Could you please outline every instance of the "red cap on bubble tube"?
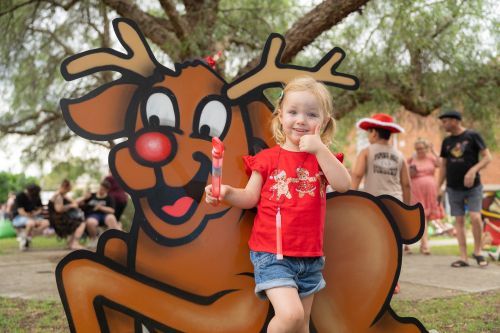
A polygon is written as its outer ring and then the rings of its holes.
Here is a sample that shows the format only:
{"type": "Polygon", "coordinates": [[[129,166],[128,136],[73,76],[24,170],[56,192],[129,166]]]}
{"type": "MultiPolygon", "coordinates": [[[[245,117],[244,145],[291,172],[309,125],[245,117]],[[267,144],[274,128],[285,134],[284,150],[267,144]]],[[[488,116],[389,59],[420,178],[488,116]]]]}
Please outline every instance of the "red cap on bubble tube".
{"type": "Polygon", "coordinates": [[[212,154],[213,158],[215,158],[219,159],[223,157],[224,151],[224,145],[222,141],[217,137],[213,137],[212,140],[212,146],[213,146],[212,150],[212,154]]]}

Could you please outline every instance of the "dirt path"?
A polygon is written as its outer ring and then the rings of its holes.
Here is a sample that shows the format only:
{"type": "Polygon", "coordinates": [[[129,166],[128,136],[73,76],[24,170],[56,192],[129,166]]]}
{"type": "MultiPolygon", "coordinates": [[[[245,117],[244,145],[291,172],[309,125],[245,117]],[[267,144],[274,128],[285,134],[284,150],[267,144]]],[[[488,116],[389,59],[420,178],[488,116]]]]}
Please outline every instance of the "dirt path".
{"type": "Polygon", "coordinates": [[[15,251],[0,256],[0,296],[15,298],[53,300],[59,300],[59,297],[55,280],[55,269],[58,262],[70,252],[66,250],[38,250],[23,252],[15,251]]]}
{"type": "MultiPolygon", "coordinates": [[[[400,278],[401,294],[395,295],[395,299],[410,300],[425,299],[450,296],[472,292],[477,292],[500,289],[500,265],[491,264],[485,269],[478,267],[475,262],[470,261],[471,266],[467,268],[450,268],[450,264],[456,257],[413,254],[403,256],[403,264],[400,278]]],[[[54,274],[57,263],[69,252],[65,250],[53,250],[49,251],[36,250],[24,252],[13,251],[0,256],[0,296],[30,299],[59,300],[54,274]]]]}

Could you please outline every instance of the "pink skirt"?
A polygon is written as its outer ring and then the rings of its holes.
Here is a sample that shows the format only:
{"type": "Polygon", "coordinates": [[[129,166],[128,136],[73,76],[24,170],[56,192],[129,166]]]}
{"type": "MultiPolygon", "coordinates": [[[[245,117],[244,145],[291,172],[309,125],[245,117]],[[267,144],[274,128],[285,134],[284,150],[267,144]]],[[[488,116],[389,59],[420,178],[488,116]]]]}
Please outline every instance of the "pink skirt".
{"type": "Polygon", "coordinates": [[[424,176],[413,178],[411,179],[412,191],[412,204],[421,203],[424,209],[425,216],[428,220],[439,219],[444,218],[444,210],[441,204],[438,202],[437,197],[436,187],[437,185],[434,176],[424,176]]]}

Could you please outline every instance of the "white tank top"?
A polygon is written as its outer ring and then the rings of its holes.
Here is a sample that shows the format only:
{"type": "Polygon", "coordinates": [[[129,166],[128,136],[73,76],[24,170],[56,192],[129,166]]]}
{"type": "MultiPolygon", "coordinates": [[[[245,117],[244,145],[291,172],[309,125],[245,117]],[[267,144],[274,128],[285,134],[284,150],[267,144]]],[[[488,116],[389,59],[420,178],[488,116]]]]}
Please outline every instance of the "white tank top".
{"type": "Polygon", "coordinates": [[[404,158],[401,152],[397,150],[390,145],[384,145],[375,143],[377,144],[372,144],[368,147],[367,164],[365,175],[364,190],[369,193],[376,196],[383,195],[383,194],[390,195],[402,201],[402,190],[400,176],[404,158]]]}

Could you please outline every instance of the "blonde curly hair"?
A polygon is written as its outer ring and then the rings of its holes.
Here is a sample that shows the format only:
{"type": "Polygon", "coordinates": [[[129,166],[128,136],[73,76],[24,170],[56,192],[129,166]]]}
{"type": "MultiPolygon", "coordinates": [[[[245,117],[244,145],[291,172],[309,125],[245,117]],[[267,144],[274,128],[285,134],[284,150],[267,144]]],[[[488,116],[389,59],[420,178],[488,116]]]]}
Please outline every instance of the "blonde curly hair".
{"type": "Polygon", "coordinates": [[[280,144],[284,144],[286,137],[281,123],[279,118],[283,102],[288,93],[296,91],[307,91],[313,94],[319,102],[321,110],[325,119],[328,119],[326,126],[321,131],[320,136],[323,143],[328,146],[332,143],[336,128],[336,123],[333,117],[333,108],[332,97],[328,90],[323,83],[317,81],[311,77],[307,76],[301,76],[290,81],[285,87],[278,101],[272,116],[271,125],[271,129],[276,143],[280,144]]]}
{"type": "Polygon", "coordinates": [[[424,138],[420,137],[418,137],[414,143],[414,149],[415,147],[416,149],[417,145],[423,145],[425,149],[426,148],[429,148],[430,144],[428,140],[424,138]]]}

